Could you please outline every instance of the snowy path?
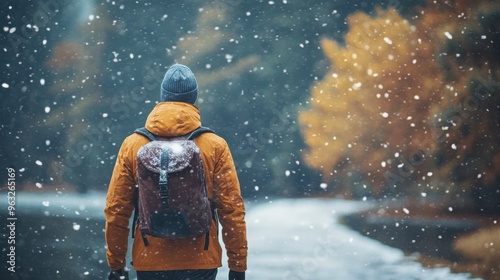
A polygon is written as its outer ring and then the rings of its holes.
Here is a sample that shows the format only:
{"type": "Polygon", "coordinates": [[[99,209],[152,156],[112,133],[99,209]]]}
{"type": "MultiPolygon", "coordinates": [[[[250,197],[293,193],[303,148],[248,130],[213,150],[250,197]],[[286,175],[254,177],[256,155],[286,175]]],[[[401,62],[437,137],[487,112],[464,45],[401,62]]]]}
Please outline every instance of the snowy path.
{"type": "MultiPolygon", "coordinates": [[[[353,212],[367,206],[367,203],[338,200],[304,199],[277,199],[270,202],[248,203],[247,220],[249,247],[248,280],[393,280],[407,279],[420,280],[447,280],[470,279],[468,275],[451,274],[447,268],[433,269],[423,268],[419,263],[408,260],[401,251],[384,245],[337,223],[338,218],[343,214],[353,212]]],[[[19,193],[16,208],[19,218],[19,228],[16,223],[16,249],[17,263],[20,267],[17,273],[0,279],[53,279],[58,275],[62,279],[107,279],[108,270],[105,259],[103,225],[103,212],[105,194],[99,193],[84,195],[64,195],[19,193]]],[[[223,261],[224,266],[219,270],[217,280],[227,280],[227,260],[223,261]]],[[[0,207],[2,213],[8,212],[3,203],[0,207]]],[[[7,240],[2,237],[0,245],[7,240]]],[[[133,271],[130,279],[135,279],[133,271]]]]}
{"type": "MultiPolygon", "coordinates": [[[[250,207],[247,216],[249,248],[249,270],[247,274],[247,279],[269,280],[279,279],[296,280],[303,279],[326,280],[379,279],[383,280],[400,279],[413,279],[440,280],[471,279],[467,274],[451,274],[447,268],[431,269],[424,268],[418,263],[407,259],[400,250],[386,246],[376,241],[363,236],[336,222],[340,214],[353,212],[364,204],[356,202],[333,200],[305,199],[292,200],[283,199],[250,207]]],[[[227,279],[227,268],[224,262],[225,267],[220,269],[217,280],[227,279]]]]}

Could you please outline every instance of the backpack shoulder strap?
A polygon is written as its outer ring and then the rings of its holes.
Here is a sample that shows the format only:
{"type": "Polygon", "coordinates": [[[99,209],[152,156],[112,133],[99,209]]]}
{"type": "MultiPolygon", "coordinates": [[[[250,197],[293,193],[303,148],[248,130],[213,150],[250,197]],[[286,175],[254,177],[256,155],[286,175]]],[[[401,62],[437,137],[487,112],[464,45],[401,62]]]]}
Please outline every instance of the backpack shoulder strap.
{"type": "Polygon", "coordinates": [[[138,128],[133,132],[142,135],[146,137],[152,141],[156,140],[156,139],[155,135],[148,131],[145,127],[140,127],[142,128],[138,128]]]}
{"type": "Polygon", "coordinates": [[[200,135],[207,132],[214,133],[216,133],[213,130],[207,127],[200,126],[200,127],[191,132],[187,137],[188,140],[193,140],[199,136],[200,135]]]}
{"type": "MultiPolygon", "coordinates": [[[[214,133],[215,133],[213,130],[207,127],[206,127],[201,126],[196,129],[188,134],[186,139],[190,140],[194,140],[196,138],[200,135],[207,132],[214,133]]],[[[142,135],[146,137],[152,141],[156,140],[156,136],[150,132],[144,127],[140,127],[142,128],[138,128],[133,132],[142,135]]]]}

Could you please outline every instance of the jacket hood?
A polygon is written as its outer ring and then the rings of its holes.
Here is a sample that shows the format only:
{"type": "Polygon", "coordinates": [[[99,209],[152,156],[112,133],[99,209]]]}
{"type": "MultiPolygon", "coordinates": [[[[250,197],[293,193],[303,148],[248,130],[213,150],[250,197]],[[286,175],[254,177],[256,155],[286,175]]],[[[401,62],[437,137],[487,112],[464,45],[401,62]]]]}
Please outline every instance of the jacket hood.
{"type": "Polygon", "coordinates": [[[163,102],[156,105],[148,116],[145,126],[146,129],[155,135],[167,137],[178,136],[187,134],[192,131],[201,126],[201,120],[199,110],[195,105],[181,102],[163,102]]]}

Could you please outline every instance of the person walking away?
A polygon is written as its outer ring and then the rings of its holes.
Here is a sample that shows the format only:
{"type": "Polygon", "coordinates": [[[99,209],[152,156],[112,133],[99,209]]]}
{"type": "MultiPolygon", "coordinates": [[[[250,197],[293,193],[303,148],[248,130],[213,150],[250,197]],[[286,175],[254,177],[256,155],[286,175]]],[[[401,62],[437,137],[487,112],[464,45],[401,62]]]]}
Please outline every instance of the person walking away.
{"type": "MultiPolygon", "coordinates": [[[[201,156],[207,195],[213,212],[206,234],[196,237],[172,239],[143,234],[142,224],[132,229],[134,238],[132,246],[132,266],[137,272],[138,280],[163,279],[216,279],[217,269],[222,266],[222,249],[218,238],[220,222],[222,239],[227,252],[230,280],[244,280],[247,267],[247,248],[245,213],[245,208],[236,171],[230,150],[226,141],[215,133],[207,132],[198,135],[193,141],[199,149],[201,156]]],[[[140,133],[133,133],[124,140],[118,153],[107,194],[104,212],[106,220],[105,231],[107,263],[111,270],[107,279],[128,279],[128,270],[125,259],[128,245],[129,221],[140,198],[138,194],[141,187],[138,183],[138,151],[152,140],[140,133]]],[[[147,118],[144,128],[155,137],[163,140],[178,139],[190,134],[202,125],[199,109],[194,104],[197,98],[198,86],[195,76],[187,66],[175,63],[167,71],[161,84],[160,102],[153,109],[147,118]]],[[[172,205],[173,201],[170,196],[164,203],[172,205]]],[[[169,186],[169,191],[176,186],[169,186]]],[[[144,222],[139,218],[139,224],[144,222]]]]}

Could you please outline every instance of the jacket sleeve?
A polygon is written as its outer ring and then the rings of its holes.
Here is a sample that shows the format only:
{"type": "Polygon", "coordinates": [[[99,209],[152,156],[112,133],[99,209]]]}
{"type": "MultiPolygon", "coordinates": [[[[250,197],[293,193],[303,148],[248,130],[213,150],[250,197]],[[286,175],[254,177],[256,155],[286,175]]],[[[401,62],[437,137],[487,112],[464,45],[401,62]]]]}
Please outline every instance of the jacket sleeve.
{"type": "Polygon", "coordinates": [[[135,169],[133,163],[135,162],[133,150],[126,139],[123,143],[118,154],[110,182],[108,190],[104,212],[106,221],[105,227],[106,251],[107,262],[109,267],[116,270],[126,266],[126,256],[128,244],[129,222],[134,206],[133,198],[134,200],[136,180],[134,175],[135,169]]]}
{"type": "Polygon", "coordinates": [[[222,228],[222,236],[224,244],[226,248],[228,259],[228,265],[231,270],[242,272],[246,271],[247,267],[247,245],[245,215],[245,206],[241,194],[239,182],[233,160],[229,148],[226,144],[221,154],[220,159],[216,165],[214,175],[214,190],[216,194],[216,206],[222,228]]]}

